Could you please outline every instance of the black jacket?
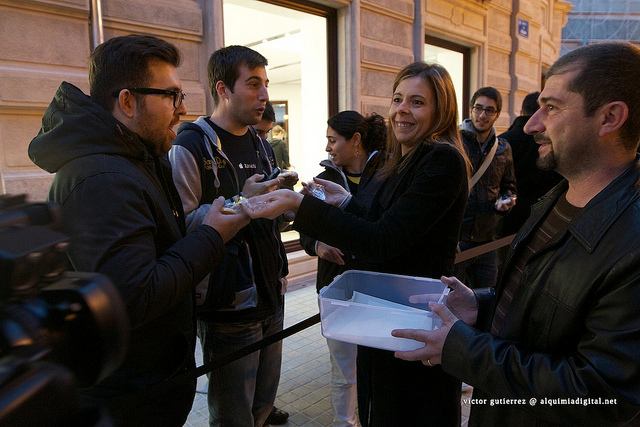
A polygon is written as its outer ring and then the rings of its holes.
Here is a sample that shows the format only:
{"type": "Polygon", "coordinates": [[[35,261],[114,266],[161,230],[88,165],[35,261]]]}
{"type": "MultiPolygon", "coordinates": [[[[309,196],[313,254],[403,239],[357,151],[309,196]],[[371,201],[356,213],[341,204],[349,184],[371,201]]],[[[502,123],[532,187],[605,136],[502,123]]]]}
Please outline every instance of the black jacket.
{"type": "MultiPolygon", "coordinates": [[[[402,172],[396,173],[382,184],[365,218],[348,215],[338,209],[309,196],[305,196],[293,224],[294,228],[303,233],[353,254],[367,264],[367,270],[389,273],[439,278],[443,274],[450,274],[453,270],[460,222],[466,201],[467,179],[462,165],[462,157],[448,145],[440,144],[435,146],[419,147],[421,151],[402,172]]],[[[346,212],[357,209],[358,203],[348,203],[346,212]]]]}
{"type": "MultiPolygon", "coordinates": [[[[222,240],[213,228],[203,225],[184,239],[184,220],[179,197],[172,183],[170,166],[166,159],[154,156],[142,140],[73,85],[63,81],[42,120],[42,129],[29,145],[29,155],[35,164],[51,173],[56,173],[49,194],[49,200],[59,203],[71,242],[68,255],[74,270],[101,273],[109,277],[119,290],[127,309],[131,326],[129,349],[124,363],[116,372],[98,385],[83,391],[98,401],[148,387],[194,366],[195,330],[192,288],[210,271],[210,261],[220,261],[225,252],[222,240]]],[[[126,414],[127,424],[182,425],[190,410],[196,385],[189,383],[166,396],[136,404],[136,410],[126,414]]]]}
{"type": "Polygon", "coordinates": [[[517,203],[508,214],[501,217],[497,236],[506,236],[517,232],[529,216],[531,212],[531,206],[535,203],[545,194],[561,181],[562,177],[554,171],[543,171],[536,166],[539,145],[535,142],[534,137],[524,132],[524,127],[530,116],[519,116],[514,121],[510,128],[497,137],[507,140],[511,148],[518,193],[517,203]]]}
{"type": "Polygon", "coordinates": [[[516,194],[516,183],[511,148],[506,140],[496,137],[494,128],[483,144],[478,142],[470,119],[466,119],[461,125],[461,137],[473,168],[474,173],[479,168],[494,143],[499,144],[494,157],[488,168],[470,192],[461,230],[460,240],[482,243],[493,240],[500,217],[505,214],[495,209],[495,203],[500,196],[516,194]]]}
{"type": "MultiPolygon", "coordinates": [[[[273,314],[285,302],[282,291],[283,279],[288,275],[288,263],[277,220],[254,219],[227,244],[227,254],[221,263],[210,264],[215,267],[208,282],[208,296],[202,304],[198,301],[197,318],[207,321],[224,322],[253,322],[260,321],[273,314]]],[[[239,180],[237,172],[220,146],[219,136],[215,134],[207,118],[203,116],[194,123],[183,123],[178,130],[178,135],[170,152],[174,180],[182,199],[188,230],[200,224],[214,198],[222,196],[229,199],[238,194],[244,186],[244,181],[239,180]]],[[[267,141],[257,136],[254,129],[249,127],[258,155],[257,173],[269,174],[276,165],[272,148],[267,141]]],[[[200,297],[201,292],[197,292],[196,298],[200,297]]]]}
{"type": "MultiPolygon", "coordinates": [[[[383,183],[364,219],[351,215],[310,196],[304,196],[292,227],[303,233],[355,255],[359,263],[359,269],[403,275],[438,278],[452,273],[460,226],[468,192],[465,164],[461,155],[455,148],[445,144],[431,146],[419,145],[411,162],[400,172],[395,173],[383,183]]],[[[442,371],[440,367],[426,367],[420,362],[409,362],[398,359],[390,351],[358,347],[358,401],[360,420],[364,426],[422,426],[427,425],[460,426],[460,381],[442,371]]],[[[357,198],[348,204],[347,212],[358,208],[357,198]]]]}
{"type": "MultiPolygon", "coordinates": [[[[565,232],[531,257],[525,267],[499,336],[483,332],[458,321],[449,332],[443,350],[443,369],[474,386],[474,399],[523,399],[518,404],[473,404],[469,426],[595,426],[640,425],[640,309],[640,272],[638,261],[640,254],[640,200],[639,196],[640,170],[637,158],[635,164],[592,199],[571,222],[565,232]],[[573,403],[551,405],[543,403],[543,399],[573,399],[573,403]],[[598,404],[587,404],[589,398],[603,400],[598,404]],[[614,403],[604,403],[604,399],[616,399],[614,403]],[[534,406],[530,399],[538,399],[534,406]]],[[[503,279],[496,288],[498,299],[514,259],[524,249],[526,240],[569,186],[564,180],[533,207],[532,214],[512,243],[503,279]]],[[[481,308],[492,301],[483,299],[481,308]]]]}
{"type": "MultiPolygon", "coordinates": [[[[383,181],[374,175],[377,169],[383,165],[385,153],[376,151],[368,161],[362,174],[354,197],[362,203],[364,209],[368,209],[371,204],[374,197],[381,185],[383,181]]],[[[356,268],[357,264],[350,253],[346,253],[343,257],[346,265],[339,265],[324,259],[318,257],[318,262],[316,286],[317,291],[331,283],[336,276],[350,269],[356,268]]],[[[349,189],[347,178],[340,168],[329,159],[321,161],[320,165],[325,167],[325,171],[319,174],[318,178],[332,181],[339,184],[348,191],[349,189]]],[[[317,256],[315,249],[317,240],[302,234],[300,236],[300,242],[306,253],[312,256],[317,256]]]]}

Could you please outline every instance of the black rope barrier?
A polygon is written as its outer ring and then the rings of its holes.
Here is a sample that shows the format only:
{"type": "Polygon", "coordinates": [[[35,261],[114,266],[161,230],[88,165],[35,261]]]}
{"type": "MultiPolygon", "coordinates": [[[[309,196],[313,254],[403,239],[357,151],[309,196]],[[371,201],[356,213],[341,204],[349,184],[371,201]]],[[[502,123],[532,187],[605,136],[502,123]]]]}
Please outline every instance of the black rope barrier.
{"type": "Polygon", "coordinates": [[[138,404],[140,398],[151,399],[171,390],[178,384],[193,380],[200,376],[222,367],[232,362],[299,332],[320,322],[320,314],[318,313],[304,320],[265,338],[193,369],[177,375],[164,382],[155,384],[147,388],[111,399],[107,403],[108,406],[123,408],[131,408],[133,411],[138,404]]]}
{"type": "MultiPolygon", "coordinates": [[[[179,383],[192,380],[266,347],[310,327],[320,323],[320,314],[318,313],[304,320],[265,338],[193,369],[175,376],[168,380],[138,391],[109,400],[108,406],[128,407],[135,408],[139,398],[143,397],[147,399],[152,398],[169,391],[179,383]]],[[[459,253],[455,257],[455,264],[468,260],[503,247],[509,245],[515,236],[514,234],[459,253]]]]}

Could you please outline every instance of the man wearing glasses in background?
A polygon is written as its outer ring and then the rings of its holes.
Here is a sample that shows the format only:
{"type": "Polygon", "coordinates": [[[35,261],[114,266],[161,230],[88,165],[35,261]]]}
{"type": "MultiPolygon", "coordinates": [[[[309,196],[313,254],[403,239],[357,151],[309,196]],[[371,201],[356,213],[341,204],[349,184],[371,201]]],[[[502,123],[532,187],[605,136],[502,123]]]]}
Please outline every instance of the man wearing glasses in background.
{"type": "Polygon", "coordinates": [[[183,380],[158,396],[146,396],[143,392],[152,386],[194,368],[195,328],[193,289],[225,255],[225,243],[250,221],[243,213],[221,214],[224,198],[216,199],[203,217],[203,223],[186,235],[184,215],[166,155],[176,135],[173,129],[186,112],[181,83],[176,70],[180,62],[180,53],[173,44],[150,36],[131,35],[113,38],[97,47],[91,55],[89,72],[90,98],[72,84],[63,81],[43,117],[41,130],[29,145],[29,156],[35,164],[51,173],[56,173],[47,199],[60,204],[67,231],[71,239],[68,255],[73,270],[105,274],[116,286],[126,306],[130,324],[128,351],[123,364],[110,376],[82,392],[86,405],[99,405],[108,409],[116,426],[183,426],[191,410],[196,380],[183,380]]]}
{"type": "MultiPolygon", "coordinates": [[[[471,180],[469,198],[462,225],[459,244],[461,252],[490,242],[494,239],[500,217],[515,205],[516,185],[511,148],[505,139],[497,137],[494,125],[500,115],[503,100],[498,90],[492,87],[483,87],[473,95],[470,105],[470,118],[464,120],[460,126],[462,140],[473,167],[474,175],[471,180]]],[[[455,275],[471,288],[495,286],[498,272],[496,251],[492,251],[456,265],[455,275]]]]}

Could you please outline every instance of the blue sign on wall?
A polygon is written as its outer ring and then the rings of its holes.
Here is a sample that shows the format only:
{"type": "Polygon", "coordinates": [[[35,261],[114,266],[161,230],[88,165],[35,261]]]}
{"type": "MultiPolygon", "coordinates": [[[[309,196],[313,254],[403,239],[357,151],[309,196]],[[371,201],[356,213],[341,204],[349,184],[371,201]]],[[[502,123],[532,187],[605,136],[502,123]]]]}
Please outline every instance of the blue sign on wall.
{"type": "Polygon", "coordinates": [[[518,31],[517,29],[518,35],[528,38],[529,36],[529,21],[519,18],[518,19],[518,31]]]}

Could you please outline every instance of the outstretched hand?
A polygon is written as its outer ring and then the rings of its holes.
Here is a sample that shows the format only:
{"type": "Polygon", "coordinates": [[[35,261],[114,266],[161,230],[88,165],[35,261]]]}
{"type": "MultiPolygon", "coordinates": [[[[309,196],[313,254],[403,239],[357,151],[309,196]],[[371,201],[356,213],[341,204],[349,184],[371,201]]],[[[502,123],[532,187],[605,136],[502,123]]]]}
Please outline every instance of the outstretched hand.
{"type": "MultiPolygon", "coordinates": [[[[331,181],[318,178],[314,176],[313,183],[317,185],[321,185],[323,188],[325,197],[324,201],[334,206],[338,206],[345,198],[349,192],[342,187],[338,184],[331,181]]],[[[311,184],[302,182],[303,188],[301,191],[302,194],[309,194],[313,195],[311,186],[311,184]]]]}
{"type": "Polygon", "coordinates": [[[213,201],[203,220],[203,224],[209,225],[217,231],[225,243],[235,236],[239,230],[246,226],[250,221],[250,217],[240,209],[236,210],[228,210],[222,211],[225,201],[224,197],[219,197],[213,201]]]}
{"type": "Polygon", "coordinates": [[[273,191],[269,193],[248,198],[241,205],[245,213],[252,218],[264,218],[273,219],[284,213],[292,212],[294,214],[296,213],[304,196],[292,190],[283,189],[273,191]]]}
{"type": "Polygon", "coordinates": [[[442,351],[447,336],[451,328],[459,319],[443,304],[438,304],[430,301],[429,308],[441,318],[443,323],[441,327],[432,331],[417,329],[400,329],[392,330],[391,334],[395,337],[410,339],[425,343],[424,347],[411,351],[395,351],[395,357],[409,361],[422,361],[423,365],[432,366],[442,363],[442,351]]]}

